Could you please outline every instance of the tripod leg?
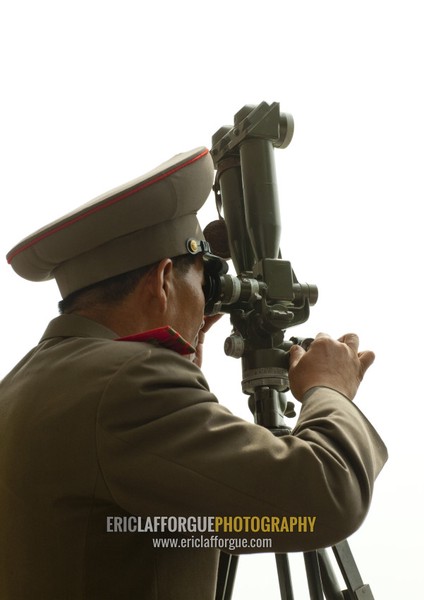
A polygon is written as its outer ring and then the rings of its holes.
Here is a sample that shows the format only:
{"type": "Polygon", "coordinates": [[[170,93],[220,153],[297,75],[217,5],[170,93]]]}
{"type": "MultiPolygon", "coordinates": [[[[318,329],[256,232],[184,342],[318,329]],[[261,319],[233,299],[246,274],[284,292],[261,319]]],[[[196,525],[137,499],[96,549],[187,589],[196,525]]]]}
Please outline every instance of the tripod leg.
{"type": "Polygon", "coordinates": [[[328,555],[326,549],[321,549],[317,551],[321,574],[324,592],[326,600],[344,600],[345,596],[341,589],[328,555]]]}
{"type": "Polygon", "coordinates": [[[285,554],[275,554],[280,591],[281,600],[294,600],[291,578],[288,556],[285,554]]]}
{"type": "Polygon", "coordinates": [[[333,551],[345,582],[348,588],[346,598],[350,600],[374,600],[374,598],[369,585],[364,585],[360,574],[347,541],[343,541],[333,547],[333,551]]]}
{"type": "Polygon", "coordinates": [[[221,552],[219,562],[217,584],[215,598],[215,600],[231,600],[239,557],[236,555],[232,555],[221,552]]]}
{"type": "Polygon", "coordinates": [[[304,559],[307,578],[310,596],[310,600],[324,600],[320,570],[318,559],[318,555],[316,551],[313,551],[304,553],[304,559]]]}

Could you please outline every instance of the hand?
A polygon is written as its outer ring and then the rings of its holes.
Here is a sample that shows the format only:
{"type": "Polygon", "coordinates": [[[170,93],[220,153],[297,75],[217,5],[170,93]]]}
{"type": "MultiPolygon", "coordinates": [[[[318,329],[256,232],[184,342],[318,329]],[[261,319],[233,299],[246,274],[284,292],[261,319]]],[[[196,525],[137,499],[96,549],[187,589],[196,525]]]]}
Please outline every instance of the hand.
{"type": "Polygon", "coordinates": [[[341,393],[352,401],[366,371],[374,361],[375,355],[370,351],[358,352],[359,342],[358,335],[351,333],[347,334],[336,340],[323,333],[319,333],[306,351],[299,346],[295,345],[290,350],[290,359],[289,378],[291,391],[295,398],[301,400],[306,392],[313,387],[320,386],[331,388],[341,393]]]}
{"type": "Polygon", "coordinates": [[[206,332],[223,316],[222,312],[214,315],[204,317],[204,323],[198,334],[198,339],[196,349],[196,353],[192,355],[192,360],[200,369],[202,365],[203,353],[203,346],[206,332]]]}

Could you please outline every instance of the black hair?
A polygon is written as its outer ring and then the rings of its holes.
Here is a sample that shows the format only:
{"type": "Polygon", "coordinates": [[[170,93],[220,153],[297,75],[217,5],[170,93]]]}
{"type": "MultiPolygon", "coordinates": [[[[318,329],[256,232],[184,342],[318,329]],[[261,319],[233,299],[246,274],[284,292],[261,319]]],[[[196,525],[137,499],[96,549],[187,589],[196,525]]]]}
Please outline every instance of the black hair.
{"type": "MultiPolygon", "coordinates": [[[[64,299],[59,302],[58,306],[60,314],[69,314],[83,308],[91,307],[96,304],[116,304],[120,302],[129,294],[134,290],[142,278],[150,271],[156,267],[159,263],[157,262],[107,279],[73,292],[64,299]]],[[[173,264],[177,271],[183,275],[187,273],[191,265],[195,263],[196,255],[186,254],[172,258],[173,264]]]]}

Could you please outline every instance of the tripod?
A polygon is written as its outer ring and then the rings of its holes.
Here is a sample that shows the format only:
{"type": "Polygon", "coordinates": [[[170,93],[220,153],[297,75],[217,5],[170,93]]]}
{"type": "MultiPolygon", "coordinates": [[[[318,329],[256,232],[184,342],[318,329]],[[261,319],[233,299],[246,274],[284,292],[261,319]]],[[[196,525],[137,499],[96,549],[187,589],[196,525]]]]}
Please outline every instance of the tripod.
{"type": "MultiPolygon", "coordinates": [[[[363,583],[347,541],[343,541],[332,547],[335,556],[346,586],[346,590],[341,590],[327,553],[326,549],[321,549],[304,553],[304,559],[310,597],[311,600],[362,600],[375,600],[369,585],[363,583]]],[[[219,565],[217,587],[215,600],[230,600],[232,596],[239,556],[221,553],[219,565]]],[[[281,600],[294,600],[288,554],[276,554],[275,557],[279,583],[281,600]]]]}

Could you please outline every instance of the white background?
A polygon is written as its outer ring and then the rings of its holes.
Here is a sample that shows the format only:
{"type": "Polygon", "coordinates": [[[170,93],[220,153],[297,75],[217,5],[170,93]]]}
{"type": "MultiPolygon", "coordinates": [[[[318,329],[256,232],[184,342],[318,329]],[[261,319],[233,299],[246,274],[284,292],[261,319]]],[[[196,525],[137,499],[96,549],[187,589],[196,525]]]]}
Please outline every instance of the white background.
{"type": "MultiPolygon", "coordinates": [[[[281,242],[283,257],[291,261],[299,280],[318,284],[321,296],[307,324],[292,332],[309,336],[323,330],[336,337],[352,329],[360,335],[362,348],[372,348],[378,356],[356,400],[387,442],[391,459],[376,484],[374,501],[366,522],[349,541],[365,581],[370,583],[376,600],[422,598],[423,472],[423,347],[422,229],[424,112],[423,69],[424,44],[421,2],[409,0],[238,1],[197,2],[78,0],[72,2],[5,0],[0,9],[1,101],[1,193],[0,246],[3,255],[24,236],[105,191],[141,175],[178,152],[209,144],[211,136],[221,125],[231,124],[235,113],[245,104],[276,101],[295,118],[295,135],[289,148],[276,151],[283,230],[281,242]]],[[[4,260],[0,265],[1,297],[1,376],[39,339],[49,319],[57,315],[58,292],[54,283],[33,284],[18,278],[4,260]]],[[[235,412],[250,419],[239,384],[240,364],[224,355],[221,347],[230,327],[227,317],[210,335],[205,368],[212,390],[235,412]]],[[[272,556],[242,557],[233,599],[279,598],[272,556]]],[[[213,197],[201,217],[205,225],[214,215],[213,197]]]]}

